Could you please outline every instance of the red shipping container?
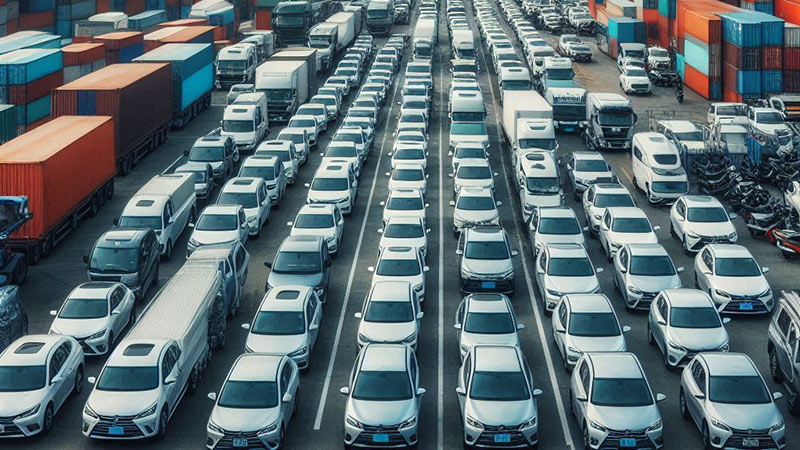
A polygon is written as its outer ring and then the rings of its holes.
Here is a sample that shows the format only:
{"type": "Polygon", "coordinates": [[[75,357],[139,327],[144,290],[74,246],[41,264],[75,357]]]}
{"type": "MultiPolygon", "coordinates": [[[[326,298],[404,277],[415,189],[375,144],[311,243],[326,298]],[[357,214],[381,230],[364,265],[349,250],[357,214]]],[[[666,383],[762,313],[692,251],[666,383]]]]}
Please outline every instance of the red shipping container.
{"type": "Polygon", "coordinates": [[[792,71],[796,70],[800,70],[800,48],[784,48],[783,51],[784,55],[783,64],[783,69],[792,71]]]}
{"type": "Polygon", "coordinates": [[[62,48],[63,62],[63,66],[69,66],[80,65],[100,59],[104,58],[105,54],[105,45],[102,43],[73,43],[62,48]]]}
{"type": "Polygon", "coordinates": [[[119,32],[113,32],[95,36],[93,40],[105,44],[106,50],[117,50],[137,43],[142,41],[144,37],[143,32],[133,31],[123,31],[119,32]]]}
{"type": "Polygon", "coordinates": [[[96,0],[96,12],[99,13],[110,12],[110,0],[96,0]]]}
{"type": "Polygon", "coordinates": [[[179,26],[183,27],[188,26],[204,26],[208,25],[207,19],[199,18],[188,18],[184,19],[180,19],[159,24],[158,28],[176,27],[179,26]]]}
{"type": "Polygon", "coordinates": [[[14,33],[18,31],[19,29],[19,20],[17,19],[9,19],[6,24],[6,34],[9,35],[14,33]]]}
{"type": "Polygon", "coordinates": [[[214,41],[218,41],[225,40],[227,39],[225,27],[219,26],[215,26],[213,32],[213,37],[214,41]]]}
{"type": "Polygon", "coordinates": [[[708,99],[710,94],[710,83],[707,76],[685,63],[684,70],[684,81],[687,86],[699,94],[704,98],[708,99]]]}
{"type": "Polygon", "coordinates": [[[125,5],[125,13],[129,16],[138,14],[144,12],[146,9],[146,0],[126,0],[125,5]]]}
{"type": "Polygon", "coordinates": [[[164,44],[169,43],[213,43],[214,39],[214,29],[217,27],[209,26],[188,26],[180,29],[176,32],[165,37],[159,40],[164,44]]]}
{"type": "Polygon", "coordinates": [[[52,104],[52,115],[56,117],[66,115],[108,115],[115,118],[117,158],[120,162],[158,131],[165,128],[172,119],[172,78],[171,65],[167,63],[129,63],[111,65],[82,77],[53,91],[52,104]],[[81,96],[80,106],[78,100],[79,92],[81,96]]]}
{"type": "Polygon", "coordinates": [[[724,41],[722,46],[723,50],[723,61],[729,63],[738,69],[747,70],[761,70],[761,66],[763,58],[761,47],[747,48],[740,48],[728,41],[724,41]]]}
{"type": "Polygon", "coordinates": [[[594,0],[588,0],[588,8],[590,13],[595,20],[596,20],[597,16],[596,9],[596,1],[594,0]]]}
{"type": "Polygon", "coordinates": [[[763,60],[762,67],[766,70],[781,69],[783,60],[782,51],[782,47],[774,46],[767,46],[763,48],[763,60]]]}
{"type": "Polygon", "coordinates": [[[744,101],[743,100],[742,95],[732,91],[726,88],[723,88],[723,101],[728,102],[740,103],[744,101]]]}
{"type": "Polygon", "coordinates": [[[55,89],[63,84],[63,69],[29,83],[24,85],[10,85],[8,94],[10,103],[17,105],[25,105],[33,101],[41,98],[50,93],[52,89],[55,89]]]}
{"type": "Polygon", "coordinates": [[[55,10],[47,10],[35,13],[19,14],[19,26],[20,30],[29,30],[45,28],[54,26],[55,22],[55,10]]]}
{"type": "MultiPolygon", "coordinates": [[[[255,29],[260,30],[271,30],[271,10],[267,9],[256,10],[255,19],[255,29]]],[[[596,13],[592,15],[596,17],[596,13]]]]}
{"type": "Polygon", "coordinates": [[[113,178],[115,171],[114,148],[114,122],[111,117],[103,116],[79,117],[72,116],[55,119],[0,146],[0,195],[27,195],[33,217],[11,236],[11,241],[22,241],[39,240],[73,213],[96,192],[113,178]]]}
{"type": "Polygon", "coordinates": [[[659,15],[658,21],[659,45],[665,48],[669,48],[670,42],[670,37],[669,18],[659,15]]]}
{"type": "Polygon", "coordinates": [[[774,15],[794,24],[800,24],[800,1],[790,0],[774,0],[774,15]]]}

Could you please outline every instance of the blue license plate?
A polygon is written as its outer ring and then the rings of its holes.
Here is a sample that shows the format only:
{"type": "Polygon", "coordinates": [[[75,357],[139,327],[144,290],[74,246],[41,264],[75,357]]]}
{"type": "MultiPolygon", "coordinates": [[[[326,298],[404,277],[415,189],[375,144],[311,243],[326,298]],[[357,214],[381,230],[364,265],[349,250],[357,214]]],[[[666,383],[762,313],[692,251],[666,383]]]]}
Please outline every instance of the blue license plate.
{"type": "Polygon", "coordinates": [[[634,438],[621,438],[620,441],[620,447],[628,447],[628,448],[632,447],[636,447],[636,439],[634,438]]]}
{"type": "Polygon", "coordinates": [[[496,282],[492,281],[483,281],[485,282],[481,282],[481,287],[487,289],[492,289],[496,288],[496,282]]]}
{"type": "Polygon", "coordinates": [[[388,443],[389,441],[389,435],[385,433],[381,433],[379,434],[374,434],[372,440],[373,442],[380,443],[388,443]]]}
{"type": "Polygon", "coordinates": [[[511,442],[511,438],[510,434],[506,433],[501,433],[503,434],[495,434],[494,437],[494,442],[497,443],[509,443],[511,442]]]}
{"type": "Polygon", "coordinates": [[[753,303],[751,302],[744,302],[739,304],[739,309],[743,311],[752,311],[753,309],[753,303]]]}
{"type": "Polygon", "coordinates": [[[108,430],[108,434],[111,435],[119,436],[124,435],[124,428],[121,426],[110,426],[108,430]]]}
{"type": "Polygon", "coordinates": [[[248,443],[248,442],[247,438],[233,438],[233,446],[239,448],[247,447],[248,443]]]}
{"type": "Polygon", "coordinates": [[[574,131],[574,127],[565,127],[565,131],[568,132],[572,132],[574,131]]]}

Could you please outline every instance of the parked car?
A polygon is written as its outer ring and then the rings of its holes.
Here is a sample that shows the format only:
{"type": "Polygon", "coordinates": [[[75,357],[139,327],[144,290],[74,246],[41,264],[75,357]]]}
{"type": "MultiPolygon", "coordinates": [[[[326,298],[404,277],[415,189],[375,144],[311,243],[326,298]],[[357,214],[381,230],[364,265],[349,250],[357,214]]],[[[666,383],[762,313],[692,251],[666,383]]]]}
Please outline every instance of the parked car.
{"type": "Polygon", "coordinates": [[[265,292],[274,287],[288,285],[302,285],[313,289],[322,302],[326,301],[330,274],[331,260],[325,240],[320,236],[289,236],[284,239],[279,248],[273,261],[263,263],[271,270],[266,282],[265,292]]]}
{"type": "Polygon", "coordinates": [[[628,190],[622,185],[618,183],[595,183],[585,191],[581,199],[585,219],[593,235],[598,236],[600,229],[600,224],[608,207],[634,207],[635,204],[628,190]]]}
{"type": "Polygon", "coordinates": [[[203,245],[225,244],[239,242],[243,244],[247,242],[250,230],[244,209],[241,205],[225,204],[208,205],[203,211],[194,227],[187,246],[187,258],[195,250],[203,245]]]}
{"type": "Polygon", "coordinates": [[[309,204],[302,206],[295,219],[291,224],[292,228],[290,232],[290,236],[312,235],[324,237],[330,255],[333,257],[338,253],[340,243],[343,236],[344,224],[344,220],[342,214],[337,205],[331,204],[317,203],[319,204],[309,204]]]}
{"type": "Polygon", "coordinates": [[[493,292],[513,295],[515,275],[512,258],[517,256],[518,252],[512,249],[509,238],[505,230],[498,226],[479,226],[465,229],[460,235],[456,253],[461,256],[460,267],[460,289],[463,294],[470,293],[493,292]]]}
{"type": "Polygon", "coordinates": [[[404,281],[380,281],[373,284],[360,311],[355,313],[355,318],[359,320],[357,339],[359,350],[371,342],[386,343],[398,343],[408,345],[416,351],[419,339],[419,333],[421,329],[420,320],[425,316],[421,309],[420,299],[410,282],[404,281]]]}
{"type": "Polygon", "coordinates": [[[696,252],[708,243],[736,243],[738,235],[731,221],[731,215],[736,216],[728,213],[717,199],[711,196],[701,195],[686,195],[677,199],[670,210],[670,228],[671,234],[681,241],[685,253],[690,254],[696,252]]]}
{"type": "Polygon", "coordinates": [[[769,271],[769,267],[761,267],[746,247],[740,245],[726,244],[707,244],[698,254],[695,258],[695,278],[696,288],[703,290],[711,297],[717,310],[727,314],[766,314],[771,312],[774,306],[773,293],[768,282],[763,274],[769,271]]]}
{"type": "Polygon", "coordinates": [[[520,347],[520,341],[518,332],[526,327],[517,320],[514,310],[509,298],[505,294],[491,293],[479,293],[466,295],[459,304],[456,314],[454,327],[458,332],[459,353],[460,361],[463,361],[472,348],[478,345],[499,345],[520,347]]]}
{"type": "Polygon", "coordinates": [[[151,228],[137,229],[116,228],[105,232],[95,243],[89,255],[84,256],[84,261],[88,266],[87,270],[89,281],[101,281],[120,282],[132,290],[137,299],[144,298],[148,289],[152,286],[157,286],[159,275],[159,244],[155,233],[151,228]]]}
{"type": "Polygon", "coordinates": [[[776,383],[782,383],[788,392],[788,410],[794,416],[800,415],[800,377],[800,348],[796,345],[800,330],[800,294],[793,291],[783,291],[776,304],[775,313],[771,316],[768,331],[768,337],[767,350],[769,358],[770,375],[776,383]]]}
{"type": "Polygon", "coordinates": [[[612,261],[618,250],[625,244],[646,244],[659,242],[654,232],[659,230],[660,226],[652,226],[646,214],[641,209],[634,207],[613,207],[607,208],[600,225],[599,238],[608,261],[612,261]]]}
{"type": "Polygon", "coordinates": [[[651,244],[625,244],[617,252],[613,262],[614,278],[614,285],[620,292],[626,308],[631,309],[649,310],[652,300],[663,290],[681,288],[682,284],[679,274],[685,271],[683,267],[676,267],[666,250],[660,244],[655,243],[651,244]]]}
{"type": "Polygon", "coordinates": [[[28,316],[22,305],[22,302],[19,295],[19,287],[14,285],[0,286],[0,329],[6,331],[0,337],[0,353],[13,341],[23,336],[28,334],[28,316]]]}
{"type": "Polygon", "coordinates": [[[429,269],[426,265],[418,249],[411,247],[398,247],[393,246],[385,248],[380,252],[375,266],[371,266],[366,269],[373,273],[372,280],[373,287],[376,283],[387,281],[405,281],[410,283],[420,303],[424,302],[425,296],[425,282],[426,274],[429,269]]]}
{"type": "Polygon", "coordinates": [[[602,268],[595,269],[585,247],[579,244],[545,244],[535,260],[535,274],[540,296],[543,302],[547,316],[552,313],[561,297],[568,294],[591,294],[600,292],[600,286],[596,275],[603,272],[602,268]]]}

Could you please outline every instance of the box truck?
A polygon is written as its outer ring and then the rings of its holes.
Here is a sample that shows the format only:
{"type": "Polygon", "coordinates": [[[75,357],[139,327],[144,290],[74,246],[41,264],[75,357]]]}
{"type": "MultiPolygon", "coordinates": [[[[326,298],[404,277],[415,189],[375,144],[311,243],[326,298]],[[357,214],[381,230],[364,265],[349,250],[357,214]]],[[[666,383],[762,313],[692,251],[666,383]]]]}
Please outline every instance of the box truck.
{"type": "Polygon", "coordinates": [[[502,109],[502,120],[501,124],[504,140],[510,145],[513,160],[518,151],[537,149],[550,151],[554,152],[557,148],[553,123],[553,110],[543,97],[534,91],[519,91],[506,97],[502,109]]]}
{"type": "Polygon", "coordinates": [[[267,96],[268,112],[270,121],[287,122],[301,104],[305,103],[310,98],[308,90],[308,64],[303,61],[276,61],[270,60],[258,67],[256,74],[256,90],[265,92],[267,96]]]}
{"type": "Polygon", "coordinates": [[[326,71],[330,70],[334,56],[338,48],[338,25],[325,22],[316,25],[310,29],[306,44],[311,48],[316,49],[318,53],[320,62],[319,71],[326,71]]]}
{"type": "Polygon", "coordinates": [[[305,47],[287,47],[274,54],[270,59],[273,61],[305,61],[308,66],[307,72],[308,72],[307,80],[309,97],[316,93],[317,83],[317,73],[320,69],[320,58],[316,49],[305,47]]]}
{"type": "Polygon", "coordinates": [[[392,0],[372,0],[367,4],[366,21],[367,28],[370,34],[375,35],[388,35],[394,22],[394,8],[392,0]]]}
{"type": "Polygon", "coordinates": [[[350,45],[354,41],[356,34],[356,14],[352,12],[340,12],[333,15],[326,20],[326,23],[336,24],[338,28],[338,32],[337,51],[341,51],[350,45]]]}

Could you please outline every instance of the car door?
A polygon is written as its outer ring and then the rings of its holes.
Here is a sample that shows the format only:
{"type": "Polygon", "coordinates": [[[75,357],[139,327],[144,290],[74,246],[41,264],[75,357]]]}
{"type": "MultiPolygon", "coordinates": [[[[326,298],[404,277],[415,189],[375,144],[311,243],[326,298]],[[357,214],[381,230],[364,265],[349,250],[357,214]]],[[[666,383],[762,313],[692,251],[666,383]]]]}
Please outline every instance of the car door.
{"type": "Polygon", "coordinates": [[[325,293],[327,294],[330,276],[330,272],[331,260],[328,250],[327,244],[323,241],[321,245],[321,254],[323,266],[324,276],[324,285],[325,293]]]}
{"type": "Polygon", "coordinates": [[[797,354],[798,337],[800,333],[796,324],[791,322],[782,349],[777,352],[780,365],[783,369],[785,381],[789,383],[793,382],[797,372],[792,372],[792,368],[798,365],[796,354],[797,354]]]}
{"type": "MultiPolygon", "coordinates": [[[[109,294],[109,309],[111,316],[111,331],[114,336],[119,336],[129,319],[129,309],[126,310],[126,306],[123,302],[124,294],[121,288],[117,287],[109,294]]],[[[109,346],[112,344],[110,341],[109,346]]]]}
{"type": "Polygon", "coordinates": [[[238,244],[235,249],[234,258],[235,264],[236,278],[238,286],[238,295],[240,298],[244,296],[245,285],[248,274],[249,268],[250,254],[242,244],[238,244]]]}
{"type": "Polygon", "coordinates": [[[628,270],[629,254],[627,247],[622,247],[618,252],[613,262],[614,264],[614,275],[617,287],[618,287],[623,297],[627,298],[627,286],[626,275],[628,270]]]}
{"type": "Polygon", "coordinates": [[[713,256],[711,252],[708,248],[704,248],[700,254],[700,258],[695,258],[696,264],[696,272],[698,288],[704,291],[708,291],[711,287],[711,280],[713,277],[713,266],[714,268],[713,256]]]}
{"type": "Polygon", "coordinates": [[[584,360],[576,370],[577,376],[571,377],[572,382],[573,398],[571,399],[576,416],[581,422],[584,419],[589,396],[590,396],[591,382],[590,365],[587,359],[584,360]],[[577,400],[580,396],[585,400],[577,400]]]}
{"type": "Polygon", "coordinates": [[[684,392],[687,407],[692,417],[696,424],[701,424],[703,420],[703,406],[707,392],[706,386],[707,376],[705,368],[699,360],[695,359],[692,364],[690,381],[688,384],[690,392],[684,392]]]}
{"type": "Polygon", "coordinates": [[[240,242],[243,244],[247,242],[249,235],[249,227],[247,226],[246,217],[243,209],[239,208],[237,213],[238,221],[240,242]]]}
{"type": "Polygon", "coordinates": [[[546,302],[545,283],[544,279],[546,275],[547,265],[547,259],[548,257],[547,252],[544,248],[539,254],[538,261],[536,267],[536,278],[537,284],[539,288],[540,297],[544,306],[546,302]]]}
{"type": "Polygon", "coordinates": [[[305,306],[305,312],[307,324],[307,328],[309,335],[309,355],[311,352],[315,344],[318,334],[321,321],[321,307],[320,309],[317,296],[312,292],[305,306]]]}
{"type": "Polygon", "coordinates": [[[538,217],[539,209],[534,207],[528,219],[527,226],[528,235],[534,254],[536,253],[536,248],[535,244],[536,240],[536,233],[538,226],[538,217]]]}
{"type": "Polygon", "coordinates": [[[642,180],[645,176],[646,169],[645,164],[645,157],[642,151],[635,143],[632,147],[632,156],[631,161],[633,174],[634,178],[634,182],[640,189],[644,189],[644,185],[642,184],[642,180]]]}
{"type": "Polygon", "coordinates": [[[176,344],[172,343],[167,348],[162,357],[161,365],[162,369],[162,381],[164,393],[164,397],[169,405],[170,410],[169,415],[176,406],[178,398],[181,392],[182,378],[188,378],[189,369],[185,375],[181,374],[180,359],[180,353],[176,344]],[[174,376],[176,381],[167,385],[166,381],[170,376],[174,376]]]}
{"type": "Polygon", "coordinates": [[[558,349],[562,357],[566,362],[567,356],[565,341],[566,332],[569,314],[567,303],[563,298],[559,300],[559,304],[556,308],[556,314],[553,315],[554,329],[554,339],[558,349]]]}
{"type": "Polygon", "coordinates": [[[167,200],[163,206],[162,215],[162,219],[163,235],[165,239],[164,245],[166,245],[166,241],[174,239],[174,232],[175,228],[173,217],[173,211],[171,206],[172,204],[171,200],[167,200]]]}
{"type": "Polygon", "coordinates": [[[611,255],[610,250],[611,249],[607,234],[610,232],[612,225],[612,217],[610,211],[606,210],[600,225],[600,229],[599,236],[601,243],[606,251],[607,251],[607,255],[611,255]]]}
{"type": "Polygon", "coordinates": [[[461,336],[464,326],[467,307],[467,300],[462,300],[459,305],[456,312],[455,317],[455,321],[457,333],[459,342],[460,342],[461,336]]]}
{"type": "Polygon", "coordinates": [[[268,220],[271,207],[271,204],[269,195],[265,181],[261,181],[258,186],[259,217],[262,226],[268,220]]]}
{"type": "Polygon", "coordinates": [[[74,370],[68,363],[68,359],[70,354],[72,345],[70,341],[65,339],[56,349],[51,357],[50,370],[50,381],[51,385],[52,399],[54,406],[54,411],[57,411],[72,391],[74,386],[73,376],[74,370]]]}
{"type": "Polygon", "coordinates": [[[338,205],[333,205],[334,214],[334,218],[336,225],[337,238],[337,242],[341,242],[341,239],[343,235],[344,224],[344,220],[338,205]]]}
{"type": "Polygon", "coordinates": [[[458,388],[463,389],[462,393],[457,394],[462,421],[464,417],[464,411],[466,396],[469,391],[469,384],[471,376],[471,352],[466,354],[458,378],[458,388]]]}
{"type": "Polygon", "coordinates": [[[670,215],[670,218],[672,226],[680,240],[683,240],[684,232],[684,225],[686,218],[686,206],[685,202],[681,197],[676,201],[675,208],[675,215],[670,215]]]}
{"type": "Polygon", "coordinates": [[[651,324],[651,332],[656,343],[663,352],[667,352],[666,343],[666,330],[669,317],[669,305],[662,293],[655,302],[655,306],[652,310],[654,314],[652,323],[651,324]]]}

